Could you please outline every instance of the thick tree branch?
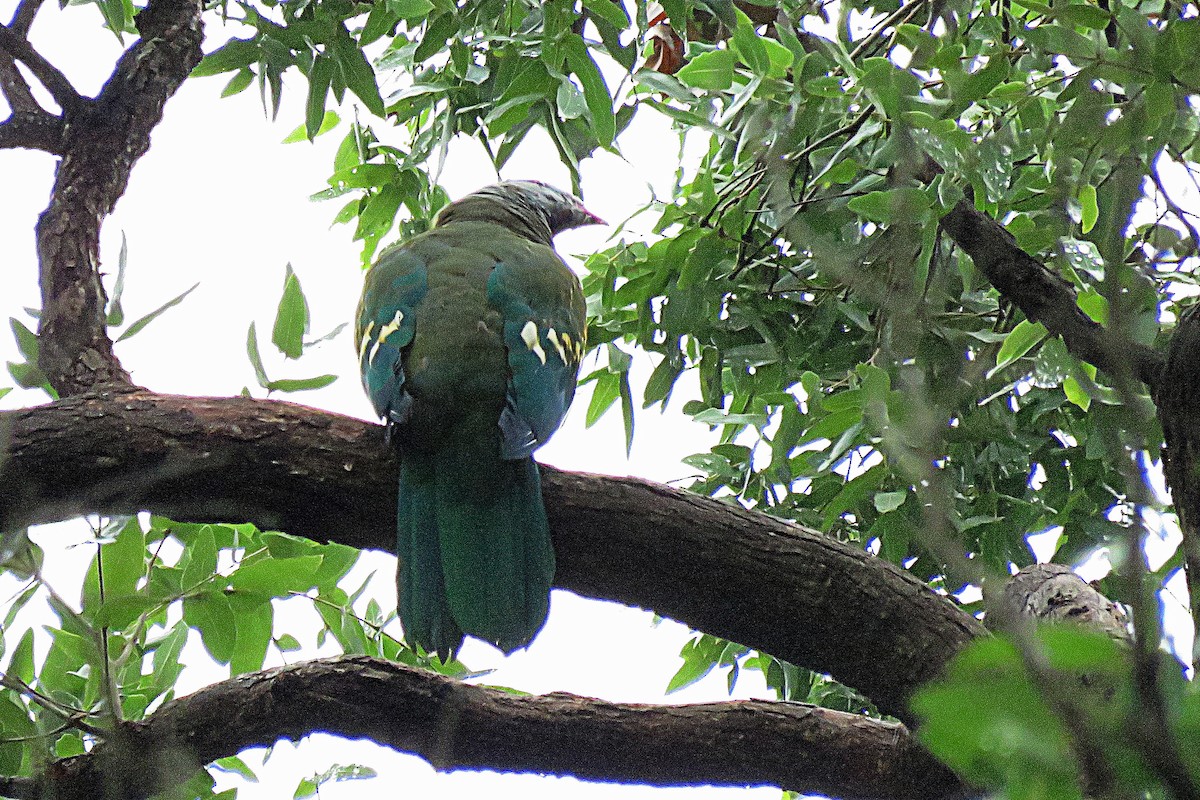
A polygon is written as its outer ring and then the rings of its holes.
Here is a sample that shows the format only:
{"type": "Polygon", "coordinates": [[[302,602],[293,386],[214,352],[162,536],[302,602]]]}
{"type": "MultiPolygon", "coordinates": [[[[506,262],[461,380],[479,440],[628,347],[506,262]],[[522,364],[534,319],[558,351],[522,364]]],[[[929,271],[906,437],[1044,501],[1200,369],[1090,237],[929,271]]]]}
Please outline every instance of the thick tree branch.
{"type": "MultiPolygon", "coordinates": [[[[971,639],[984,633],[981,624],[915,578],[881,559],[779,519],[646,481],[544,469],[545,495],[558,559],[557,586],[584,595],[643,607],[837,678],[865,692],[883,711],[908,720],[907,698],[914,689],[938,675],[945,663],[971,639]]],[[[127,513],[148,509],[180,519],[237,520],[361,548],[393,550],[398,465],[377,425],[285,403],[241,398],[205,399],[132,392],[84,395],[37,408],[0,414],[0,486],[0,530],[77,516],[86,512],[127,513]]]]}
{"type": "Polygon", "coordinates": [[[0,149],[13,148],[23,148],[40,150],[60,156],[63,152],[63,125],[61,120],[43,111],[33,113],[15,113],[6,120],[0,123],[0,149]]]}
{"type": "Polygon", "coordinates": [[[1004,623],[1017,618],[1056,623],[1064,622],[1080,625],[1094,632],[1101,632],[1118,641],[1128,642],[1131,638],[1127,628],[1128,619],[1121,607],[1103,595],[1068,567],[1060,564],[1044,563],[1025,566],[1005,584],[1002,596],[1003,605],[989,612],[989,623],[995,618],[1004,623]]]}
{"type": "Polygon", "coordinates": [[[65,396],[105,384],[129,385],[130,378],[115,356],[105,326],[105,294],[99,275],[99,227],[125,190],[133,166],[149,147],[150,133],[161,119],[164,107],[201,57],[202,28],[197,0],[154,0],[136,17],[142,37],[124,53],[98,98],[69,114],[63,151],[49,206],[38,221],[37,240],[44,308],[41,315],[39,365],[56,391],[65,396]]]}
{"type": "Polygon", "coordinates": [[[769,785],[842,797],[939,798],[963,796],[965,787],[919,748],[903,726],[797,703],[750,701],[672,707],[620,704],[560,694],[524,698],[367,657],[352,656],[312,661],[230,679],[168,704],[143,723],[128,726],[122,736],[98,746],[89,754],[58,762],[49,773],[49,795],[59,800],[90,800],[99,794],[111,800],[142,798],[179,782],[198,766],[249,747],[270,745],[280,738],[296,740],[316,730],[370,740],[421,756],[439,769],[487,769],[549,773],[603,781],[639,782],[654,785],[769,785]]]}
{"type": "Polygon", "coordinates": [[[964,198],[942,220],[943,230],[971,257],[975,265],[1001,294],[1021,309],[1029,319],[1041,322],[1051,333],[1061,335],[1071,353],[1111,375],[1129,375],[1145,383],[1154,391],[1165,362],[1164,356],[1151,348],[1118,337],[1089,318],[1078,306],[1073,287],[1018,247],[1014,238],[1002,225],[976,209],[970,200],[964,198]]]}
{"type": "Polygon", "coordinates": [[[47,90],[62,109],[64,114],[68,116],[81,109],[86,102],[64,75],[32,47],[24,35],[7,26],[0,25],[0,49],[12,58],[23,63],[47,90]]]}
{"type": "Polygon", "coordinates": [[[27,38],[34,19],[45,0],[21,0],[8,27],[20,36],[27,38]]]}
{"type": "Polygon", "coordinates": [[[6,52],[0,50],[0,93],[8,103],[13,114],[21,113],[32,114],[44,111],[35,99],[27,82],[17,67],[12,57],[6,52]]]}

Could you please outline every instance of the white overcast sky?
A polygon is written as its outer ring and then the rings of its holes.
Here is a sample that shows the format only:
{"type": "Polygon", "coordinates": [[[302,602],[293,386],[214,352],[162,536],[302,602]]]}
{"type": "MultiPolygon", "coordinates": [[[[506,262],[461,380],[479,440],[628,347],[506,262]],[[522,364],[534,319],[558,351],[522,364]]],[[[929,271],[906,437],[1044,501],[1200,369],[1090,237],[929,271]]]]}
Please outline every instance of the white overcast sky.
{"type": "MultiPolygon", "coordinates": [[[[254,88],[230,100],[218,98],[227,77],[189,81],[171,102],[102,237],[102,260],[110,286],[123,231],[129,242],[129,264],[124,302],[127,320],[136,319],[199,281],[191,297],[116,350],[136,381],[156,391],[203,395],[231,395],[256,383],[244,350],[247,324],[256,319],[270,377],[306,377],[332,371],[342,377],[325,389],[284,398],[367,419],[373,415],[360,389],[348,331],[296,362],[284,363],[269,344],[270,328],[288,262],[295,268],[310,302],[315,335],[351,318],[363,277],[349,227],[329,227],[338,202],[310,203],[308,195],[324,187],[338,133],[308,144],[280,143],[301,118],[302,82],[293,75],[277,125],[266,121],[254,88]]],[[[472,668],[496,668],[486,681],[532,692],[566,691],[618,701],[689,702],[726,699],[724,676],[718,674],[665,700],[661,692],[679,663],[677,653],[690,634],[672,621],[655,627],[651,613],[555,592],[548,626],[529,649],[506,659],[485,645],[469,644],[461,655],[472,668]]],[[[323,798],[395,797],[400,792],[455,798],[471,794],[541,798],[777,798],[776,789],[667,789],[582,783],[569,779],[462,772],[438,775],[424,761],[365,743],[347,744],[320,735],[296,747],[283,742],[259,771],[262,782],[241,787],[241,798],[289,798],[296,781],[338,763],[363,763],[380,771],[377,780],[327,786],[323,798]]],[[[669,481],[687,478],[693,472],[678,459],[707,448],[712,436],[677,413],[641,412],[632,459],[626,460],[618,413],[588,431],[581,424],[590,392],[584,389],[562,431],[537,457],[559,467],[669,481]]],[[[53,158],[36,152],[0,150],[0,315],[23,317],[22,308],[40,306],[32,229],[51,188],[53,158]]],[[[648,181],[667,197],[678,160],[676,136],[664,125],[646,125],[623,140],[627,161],[605,154],[582,165],[588,207],[617,223],[649,199],[648,181]]],[[[70,7],[64,12],[49,2],[34,27],[33,42],[88,95],[96,93],[121,49],[114,36],[102,30],[95,6],[70,7]]],[[[89,538],[85,525],[67,523],[33,532],[49,553],[48,578],[68,597],[74,596],[92,548],[70,547],[89,538]]],[[[477,146],[455,148],[442,179],[455,198],[496,179],[477,146]]],[[[505,170],[505,178],[539,178],[570,187],[549,142],[524,147],[505,170]]],[[[360,581],[376,569],[379,603],[394,606],[393,558],[374,553],[350,576],[360,581]]],[[[221,678],[194,640],[184,654],[188,690],[221,678]]],[[[558,238],[560,252],[577,255],[604,246],[610,229],[584,229],[558,238]]],[[[275,623],[313,645],[313,615],[290,601],[275,623]]],[[[757,673],[743,673],[737,696],[767,696],[757,673]]],[[[0,401],[4,409],[43,402],[36,393],[16,391],[0,401]]],[[[18,360],[8,330],[0,334],[0,361],[18,360]]],[[[0,578],[0,605],[10,598],[17,584],[0,578]]],[[[0,20],[10,19],[14,0],[0,0],[0,20]]],[[[632,225],[626,237],[648,237],[644,226],[632,225]]],[[[38,627],[52,620],[26,615],[25,621],[38,627]]]]}

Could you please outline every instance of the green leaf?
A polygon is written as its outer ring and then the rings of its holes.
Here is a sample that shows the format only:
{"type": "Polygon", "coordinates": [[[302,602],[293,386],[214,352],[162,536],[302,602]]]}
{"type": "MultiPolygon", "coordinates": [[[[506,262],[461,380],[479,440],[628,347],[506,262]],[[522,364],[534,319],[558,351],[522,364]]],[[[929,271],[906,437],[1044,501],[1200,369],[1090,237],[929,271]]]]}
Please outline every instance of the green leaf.
{"type": "Polygon", "coordinates": [[[29,742],[20,741],[34,736],[37,732],[37,728],[27,709],[7,696],[0,696],[0,739],[8,741],[0,741],[0,774],[11,776],[19,773],[29,747],[29,742]]]}
{"type": "Polygon", "coordinates": [[[989,379],[1000,371],[1025,355],[1049,334],[1046,328],[1040,323],[1023,320],[1008,334],[997,355],[997,365],[986,373],[989,379]]]}
{"type": "MultiPolygon", "coordinates": [[[[112,519],[101,533],[101,543],[84,579],[82,596],[84,613],[97,620],[98,625],[106,624],[98,618],[102,610],[110,602],[137,594],[139,584],[146,575],[146,545],[145,535],[136,517],[118,517],[112,519]]],[[[128,616],[132,606],[108,612],[117,627],[132,620],[128,616]]]]}
{"type": "Polygon", "coordinates": [[[210,656],[220,664],[228,664],[233,656],[236,644],[236,620],[228,602],[223,594],[216,592],[186,597],[183,601],[183,621],[200,632],[202,641],[210,656]]]}
{"type": "Polygon", "coordinates": [[[1087,184],[1080,189],[1079,199],[1081,210],[1081,231],[1085,234],[1089,233],[1094,227],[1099,217],[1099,209],[1097,203],[1097,191],[1095,185],[1087,184]]]}
{"type": "Polygon", "coordinates": [[[914,223],[921,220],[932,205],[930,198],[923,190],[912,188],[900,188],[891,190],[871,192],[851,199],[847,204],[850,210],[874,222],[886,223],[901,222],[914,223]]]}
{"type": "Polygon", "coordinates": [[[1019,777],[1020,797],[1080,798],[1077,765],[1062,726],[1027,676],[1016,648],[1001,637],[976,640],[952,662],[946,677],[918,691],[911,704],[923,721],[918,731],[924,745],[968,780],[982,787],[1000,787],[1006,775],[1019,777]],[[998,732],[1003,732],[1004,747],[996,747],[998,732]]]}
{"type": "Polygon", "coordinates": [[[360,551],[345,545],[331,543],[322,547],[322,562],[313,579],[316,586],[325,594],[336,586],[337,582],[342,579],[357,562],[360,555],[360,551]]]}
{"type": "Polygon", "coordinates": [[[559,116],[565,119],[573,119],[584,115],[588,110],[586,102],[582,92],[564,75],[557,90],[555,103],[559,116]]]}
{"type": "Polygon", "coordinates": [[[233,676],[261,669],[270,643],[273,625],[273,607],[269,599],[240,593],[227,597],[234,614],[236,631],[235,647],[230,660],[230,672],[233,676]]]}
{"type": "Polygon", "coordinates": [[[731,46],[736,55],[758,76],[766,76],[771,69],[771,60],[764,45],[762,40],[755,31],[752,23],[747,15],[739,9],[735,9],[737,23],[732,33],[730,41],[731,46]]]}
{"type": "Polygon", "coordinates": [[[95,615],[95,623],[98,627],[109,628],[115,631],[123,630],[140,618],[144,614],[148,613],[159,606],[157,601],[145,595],[133,595],[123,597],[107,598],[102,606],[95,615]]]}
{"type": "Polygon", "coordinates": [[[344,23],[339,23],[338,33],[333,37],[332,44],[333,57],[343,82],[354,94],[358,96],[372,113],[381,117],[385,114],[384,104],[379,92],[375,72],[362,50],[354,43],[344,23]]]}
{"type": "Polygon", "coordinates": [[[9,320],[19,352],[29,363],[35,364],[38,358],[39,350],[38,337],[23,323],[14,317],[9,320]]]}
{"type": "Polygon", "coordinates": [[[221,92],[221,98],[227,98],[236,95],[248,88],[255,76],[253,71],[248,68],[243,68],[236,73],[229,81],[221,92]]]}
{"type": "Polygon", "coordinates": [[[671,694],[697,682],[709,674],[715,665],[712,661],[689,660],[685,662],[670,680],[664,693],[671,694]]]}
{"type": "MultiPolygon", "coordinates": [[[[737,24],[736,7],[733,0],[695,0],[695,6],[706,10],[727,27],[732,28],[737,24]]],[[[670,7],[669,3],[661,4],[671,12],[671,21],[676,22],[681,21],[678,12],[670,7]]]]}
{"type": "Polygon", "coordinates": [[[257,380],[260,386],[266,388],[269,383],[262,361],[257,339],[255,323],[251,322],[248,329],[247,342],[247,351],[248,357],[256,375],[257,380]]]}
{"type": "Polygon", "coordinates": [[[662,402],[664,411],[675,383],[682,373],[683,367],[682,359],[677,356],[667,356],[656,366],[647,382],[643,395],[643,408],[648,408],[655,403],[662,402]]]}
{"type": "Polygon", "coordinates": [[[399,18],[409,20],[418,20],[426,18],[436,5],[428,0],[387,0],[387,5],[399,18]]]}
{"type": "Polygon", "coordinates": [[[121,304],[121,299],[123,294],[128,256],[127,238],[122,230],[122,238],[118,258],[118,270],[112,293],[109,298],[105,324],[109,327],[117,327],[123,323],[124,315],[121,304]]]}
{"type": "Polygon", "coordinates": [[[148,314],[142,317],[130,325],[115,341],[119,342],[128,339],[137,334],[167,310],[179,304],[193,291],[200,286],[199,282],[185,291],[148,314]]]}
{"type": "Polygon", "coordinates": [[[876,492],[874,496],[874,506],[879,513],[886,514],[894,511],[900,508],[903,504],[908,494],[907,490],[887,492],[876,492]]]}
{"type": "Polygon", "coordinates": [[[179,563],[183,570],[182,577],[182,586],[187,592],[192,590],[216,575],[218,566],[218,549],[212,526],[206,524],[185,548],[179,563]]]}
{"type": "Polygon", "coordinates": [[[728,90],[732,86],[736,59],[733,53],[727,50],[714,50],[697,56],[681,68],[675,76],[685,85],[699,89],[714,91],[728,90]]]}
{"type": "Polygon", "coordinates": [[[173,691],[177,680],[183,669],[183,664],[179,661],[182,651],[187,642],[190,628],[186,621],[180,620],[171,631],[155,644],[152,658],[151,691],[155,698],[173,691]]]}
{"type": "Polygon", "coordinates": [[[1062,388],[1065,395],[1069,401],[1085,412],[1090,408],[1091,398],[1088,393],[1074,376],[1067,376],[1062,383],[1062,388]]]}
{"type": "Polygon", "coordinates": [[[304,556],[296,558],[266,558],[242,565],[229,576],[229,584],[233,589],[254,594],[275,597],[286,597],[291,592],[304,592],[314,586],[314,576],[322,560],[320,556],[304,556]]]}
{"type": "Polygon", "coordinates": [[[221,771],[226,773],[238,775],[244,779],[253,782],[258,782],[258,778],[255,772],[238,756],[228,756],[230,757],[220,758],[213,762],[212,766],[221,771]]]}
{"type": "Polygon", "coordinates": [[[385,1],[373,3],[365,23],[359,35],[359,46],[365,47],[380,39],[394,28],[399,19],[394,11],[393,4],[385,1]]]}
{"type": "Polygon", "coordinates": [[[131,22],[134,12],[130,3],[125,0],[97,0],[97,4],[108,28],[118,35],[118,39],[123,41],[122,33],[133,32],[131,22]]]}
{"type": "Polygon", "coordinates": [[[231,39],[226,44],[204,57],[191,73],[191,77],[204,77],[244,68],[258,61],[260,56],[258,44],[252,39],[231,39]]]}
{"type": "Polygon", "coordinates": [[[603,20],[619,30],[624,30],[629,26],[630,20],[625,10],[621,5],[610,0],[583,0],[582,6],[595,17],[603,20]]]}
{"type": "Polygon", "coordinates": [[[578,34],[572,33],[565,37],[564,44],[568,64],[582,85],[584,97],[592,119],[593,131],[600,146],[606,148],[612,145],[616,131],[616,122],[611,95],[600,71],[582,38],[578,34]]]}
{"type": "Polygon", "coordinates": [[[336,338],[346,327],[347,329],[349,323],[343,322],[338,325],[328,333],[320,337],[304,342],[304,347],[308,348],[336,338]]]}
{"type": "Polygon", "coordinates": [[[1078,3],[1069,5],[1062,5],[1056,4],[1050,15],[1066,23],[1077,26],[1090,28],[1094,30],[1102,30],[1114,20],[1112,13],[1096,6],[1085,3],[1078,3]]]}
{"type": "Polygon", "coordinates": [[[618,388],[620,396],[625,436],[626,451],[627,457],[631,452],[634,439],[634,404],[628,370],[618,374],[618,388]]]}
{"type": "Polygon", "coordinates": [[[289,263],[286,270],[283,292],[279,303],[272,333],[272,343],[288,358],[297,360],[303,353],[303,337],[309,330],[309,309],[300,282],[289,263]]]}
{"type": "Polygon", "coordinates": [[[310,378],[302,379],[282,379],[269,381],[262,385],[270,391],[277,391],[286,393],[319,389],[329,385],[336,381],[339,376],[332,374],[325,374],[310,378]]]}
{"type": "Polygon", "coordinates": [[[5,671],[8,675],[18,678],[27,684],[32,684],[34,677],[33,654],[33,629],[27,629],[12,652],[11,656],[5,671]]]}
{"type": "Polygon", "coordinates": [[[284,633],[275,640],[276,647],[282,652],[293,652],[301,649],[302,645],[293,635],[284,633]]]}
{"type": "MultiPolygon", "coordinates": [[[[307,96],[304,129],[306,137],[310,141],[316,138],[322,131],[330,117],[325,108],[334,70],[334,63],[327,57],[317,56],[309,76],[309,91],[307,96]]],[[[335,113],[332,118],[338,119],[335,113]]]]}
{"type": "Polygon", "coordinates": [[[748,425],[758,428],[765,426],[768,420],[767,414],[727,414],[719,408],[709,408],[700,411],[693,417],[696,422],[711,425],[733,425],[737,426],[748,425]]]}

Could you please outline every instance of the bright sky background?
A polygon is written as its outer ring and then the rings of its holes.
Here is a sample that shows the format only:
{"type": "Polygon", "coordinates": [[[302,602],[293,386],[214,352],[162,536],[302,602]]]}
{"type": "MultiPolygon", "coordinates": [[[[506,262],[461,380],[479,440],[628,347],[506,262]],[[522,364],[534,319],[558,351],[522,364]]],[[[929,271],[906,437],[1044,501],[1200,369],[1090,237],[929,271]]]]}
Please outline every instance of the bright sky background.
{"type": "MultiPolygon", "coordinates": [[[[123,304],[130,322],[200,281],[199,289],[141,333],[116,349],[137,382],[160,392],[228,396],[256,383],[245,353],[246,327],[256,319],[268,374],[273,378],[336,373],[342,377],[327,389],[285,396],[289,400],[367,419],[374,416],[360,389],[349,330],[295,362],[285,364],[268,339],[288,262],[296,270],[310,303],[314,336],[323,334],[352,317],[362,278],[351,228],[329,224],[339,202],[311,203],[307,196],[323,188],[340,134],[331,134],[312,144],[280,144],[302,117],[303,84],[293,75],[277,125],[265,120],[256,90],[220,100],[227,76],[191,81],[168,103],[165,120],[154,131],[151,150],[136,166],[129,188],[103,230],[101,255],[110,290],[123,231],[130,251],[123,304]]],[[[486,682],[533,692],[565,691],[619,701],[678,703],[727,699],[724,676],[714,673],[697,685],[664,699],[662,691],[679,664],[678,653],[690,632],[669,620],[655,627],[651,613],[554,592],[549,623],[529,649],[506,659],[487,646],[470,640],[461,657],[472,669],[496,668],[486,682]]],[[[238,796],[249,799],[290,797],[297,781],[339,763],[365,763],[380,772],[377,780],[326,786],[322,798],[396,797],[398,791],[450,797],[512,793],[531,798],[777,798],[777,789],[668,789],[583,783],[569,779],[462,772],[438,775],[424,761],[365,743],[350,745],[318,735],[296,747],[282,742],[259,773],[262,783],[243,786],[238,796]]],[[[679,458],[707,448],[711,435],[676,412],[684,397],[696,393],[694,385],[680,387],[671,413],[641,412],[632,458],[626,460],[618,413],[588,431],[581,424],[590,391],[582,390],[563,429],[537,457],[559,467],[672,481],[692,474],[679,458]]],[[[22,307],[40,307],[32,227],[48,199],[55,159],[38,152],[0,149],[0,315],[24,318],[22,307]]],[[[589,209],[617,223],[649,199],[648,182],[667,197],[678,160],[677,137],[664,126],[645,125],[622,141],[628,162],[605,154],[582,165],[589,209]]],[[[45,5],[32,32],[35,46],[90,96],[99,90],[121,49],[114,36],[102,30],[95,6],[70,7],[63,13],[53,3],[45,5]]],[[[70,522],[34,530],[34,538],[47,549],[47,577],[66,597],[75,597],[92,547],[71,547],[90,538],[85,525],[70,522]]],[[[454,149],[442,181],[455,198],[496,180],[480,148],[467,146],[454,149]]],[[[504,172],[506,178],[541,178],[569,188],[569,180],[548,142],[523,148],[504,172]]],[[[364,559],[345,583],[353,588],[375,569],[380,604],[394,607],[394,558],[375,553],[364,559]]],[[[220,679],[194,635],[185,654],[187,691],[220,679]]],[[[313,645],[316,616],[289,600],[287,613],[277,613],[276,633],[286,629],[313,645]]],[[[600,228],[569,232],[558,239],[559,252],[579,255],[603,246],[611,230],[600,228]]],[[[742,673],[737,696],[768,696],[757,673],[742,673]]],[[[45,402],[40,393],[13,391],[0,405],[9,408],[45,402]]],[[[0,361],[20,360],[6,331],[0,334],[0,361]]],[[[18,584],[0,578],[0,606],[11,597],[18,584]]],[[[10,19],[14,0],[0,0],[0,19],[10,19]]],[[[649,232],[633,224],[624,235],[643,238],[649,232]]],[[[24,616],[23,622],[39,626],[52,620],[24,616]]]]}

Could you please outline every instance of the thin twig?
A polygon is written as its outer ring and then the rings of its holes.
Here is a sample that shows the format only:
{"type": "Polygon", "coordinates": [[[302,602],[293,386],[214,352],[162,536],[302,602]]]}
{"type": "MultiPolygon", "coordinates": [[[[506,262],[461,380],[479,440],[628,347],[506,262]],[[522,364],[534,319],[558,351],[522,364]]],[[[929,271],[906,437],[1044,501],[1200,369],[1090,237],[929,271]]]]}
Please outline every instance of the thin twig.
{"type": "Polygon", "coordinates": [[[0,51],[0,93],[8,102],[12,111],[16,113],[35,113],[43,110],[33,95],[28,83],[18,69],[14,60],[7,52],[0,51]]]}
{"type": "Polygon", "coordinates": [[[1157,164],[1149,172],[1150,177],[1167,206],[1175,217],[1187,230],[1192,238],[1193,247],[1200,247],[1200,233],[1188,219],[1189,213],[1180,207],[1171,197],[1167,191],[1161,178],[1157,164]]]}
{"type": "Polygon", "coordinates": [[[33,48],[26,38],[12,28],[0,25],[0,50],[5,52],[14,59],[23,63],[49,92],[65,113],[72,113],[81,108],[85,101],[62,72],[55,67],[33,48]]]}
{"type": "Polygon", "coordinates": [[[8,27],[22,37],[27,38],[31,26],[38,11],[45,0],[21,0],[8,27]]]}
{"type": "MultiPolygon", "coordinates": [[[[98,632],[103,684],[113,717],[119,724],[123,719],[123,710],[120,691],[111,662],[109,643],[109,630],[107,626],[102,626],[98,632]]],[[[97,550],[96,560],[97,570],[98,594],[101,607],[106,601],[105,581],[103,559],[103,546],[98,540],[96,544],[97,550]]],[[[97,524],[92,527],[94,536],[98,539],[102,530],[97,519],[97,524]]]]}
{"type": "Polygon", "coordinates": [[[848,56],[852,62],[877,40],[881,37],[884,32],[898,21],[907,22],[924,4],[925,0],[915,0],[915,2],[900,7],[890,14],[875,27],[854,49],[848,56]]]}
{"type": "Polygon", "coordinates": [[[799,151],[786,156],[786,160],[793,161],[805,158],[830,141],[843,135],[855,133],[875,111],[869,104],[855,119],[823,136],[816,141],[808,145],[799,151]]]}
{"type": "Polygon", "coordinates": [[[43,694],[27,684],[19,678],[6,674],[0,673],[0,686],[19,693],[29,698],[53,714],[61,718],[65,725],[100,738],[107,736],[107,732],[84,721],[85,717],[89,716],[87,712],[61,703],[43,694]]]}

